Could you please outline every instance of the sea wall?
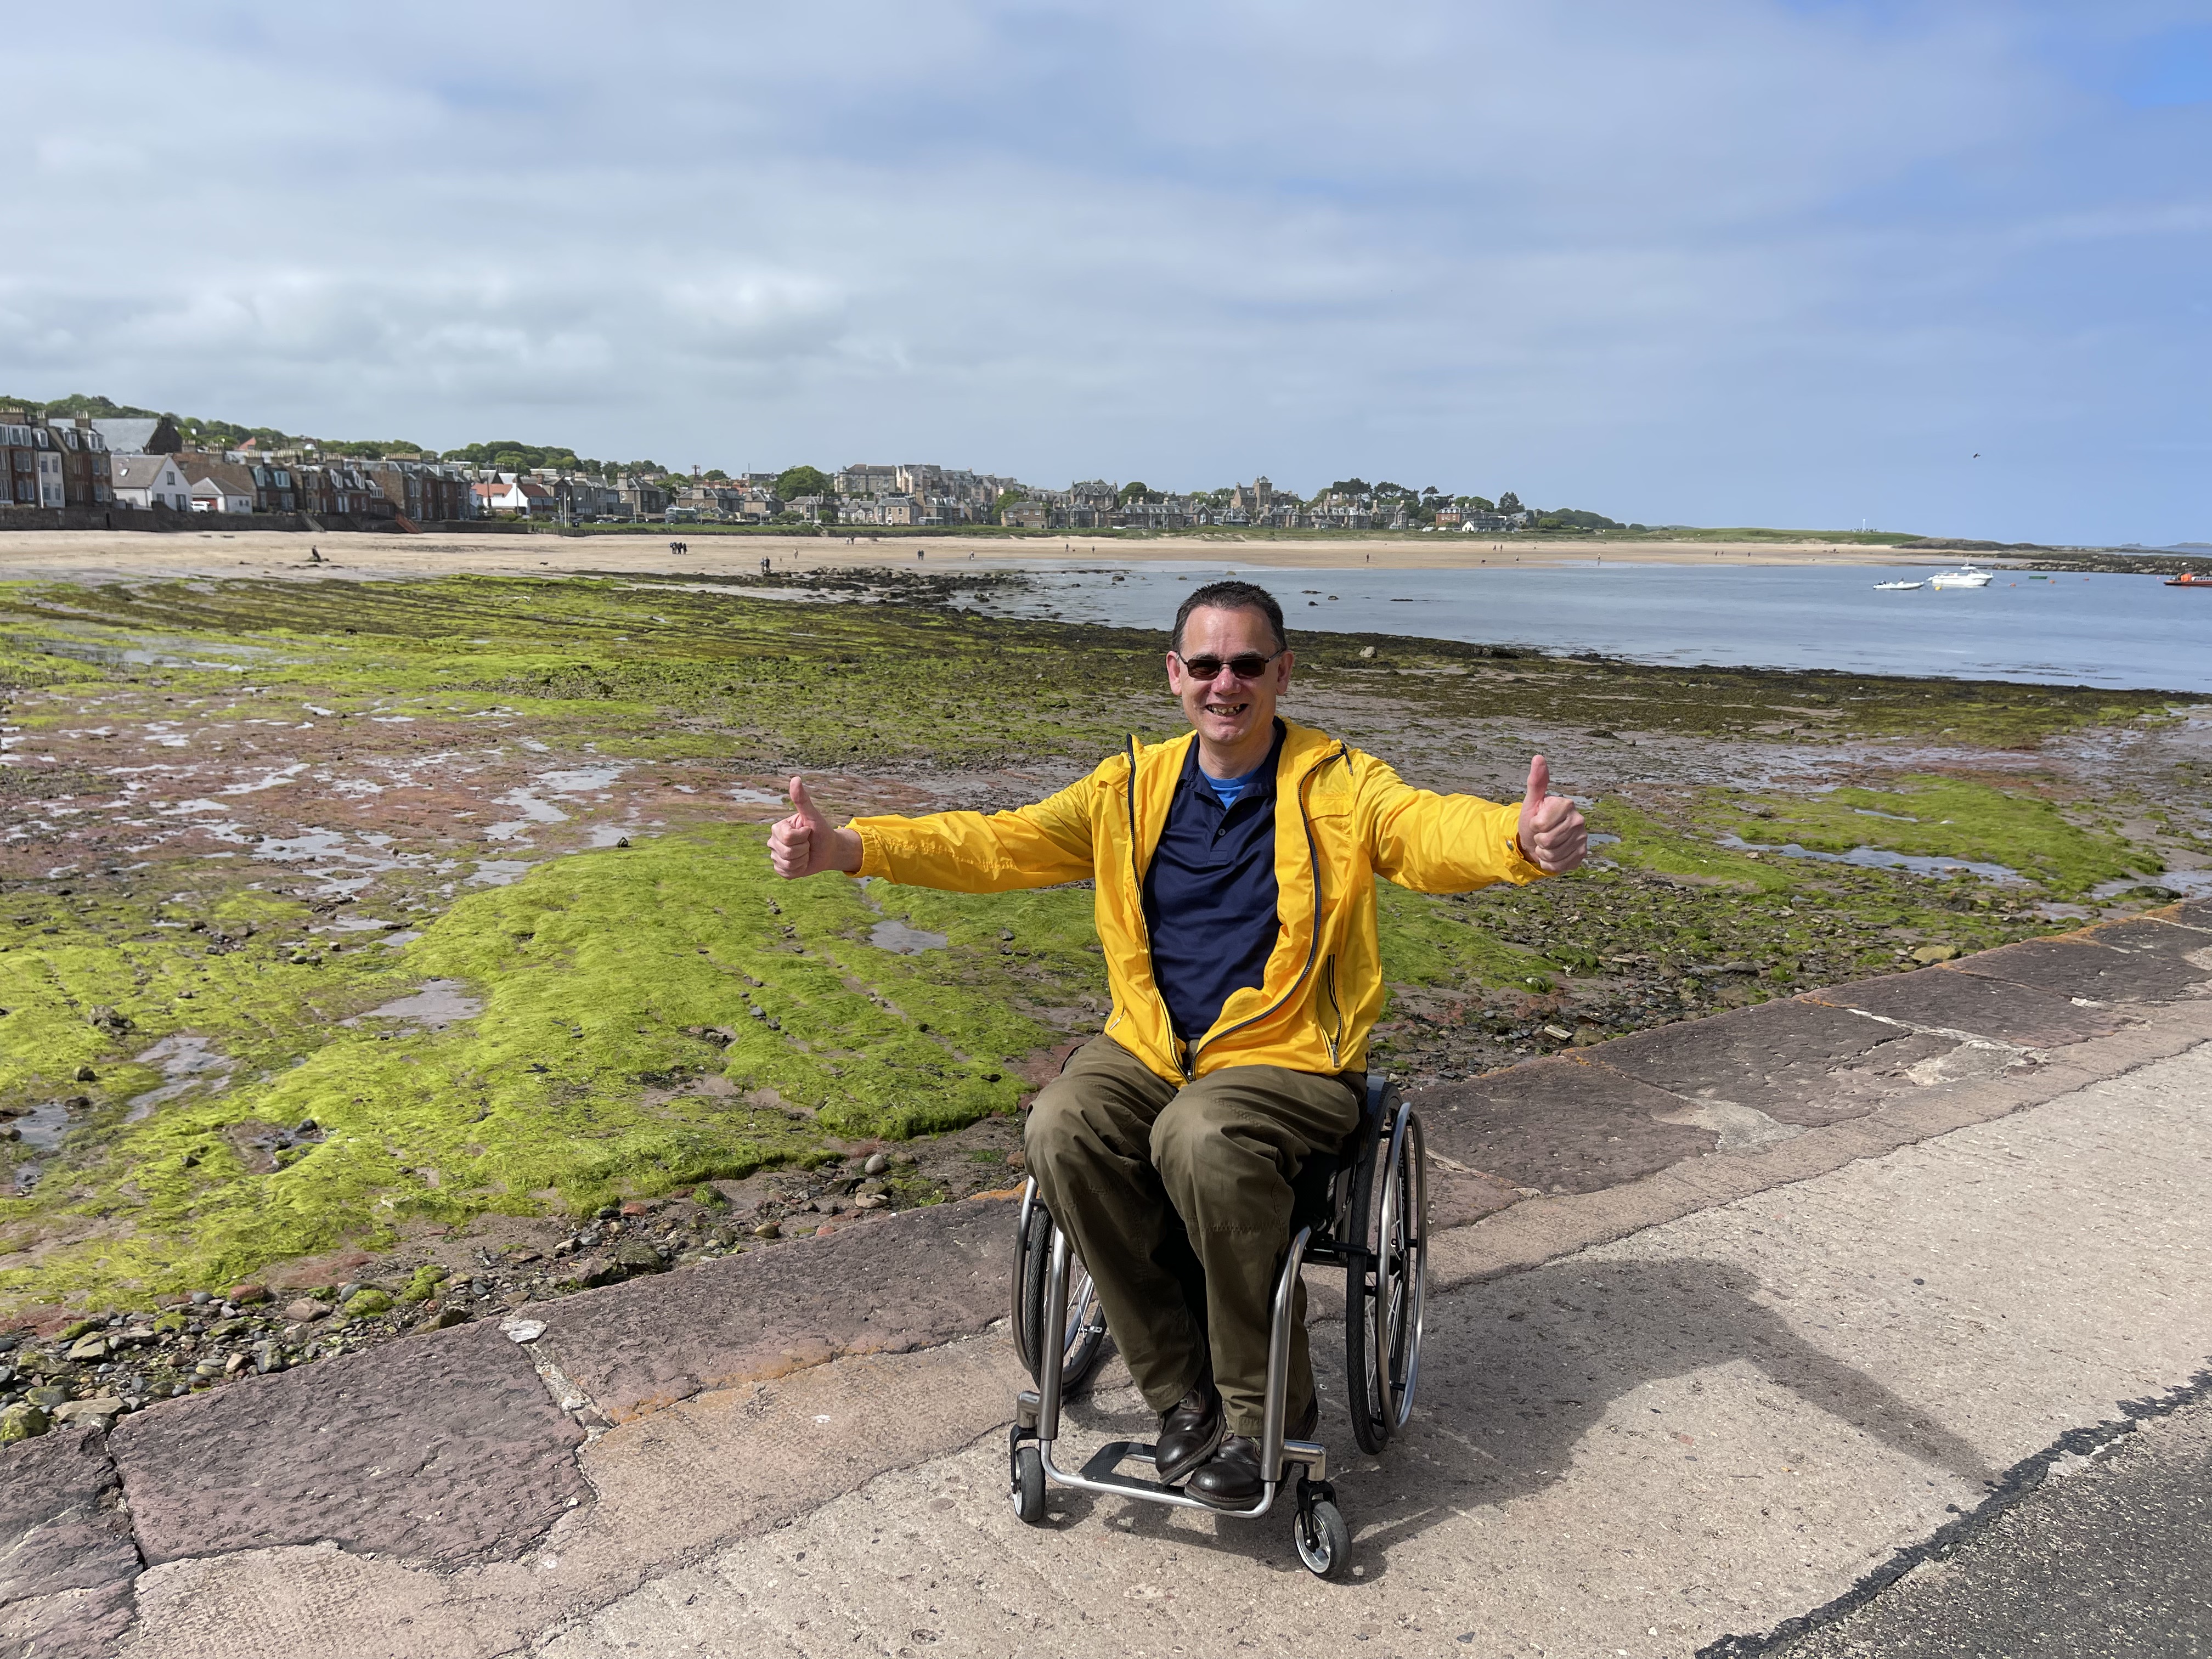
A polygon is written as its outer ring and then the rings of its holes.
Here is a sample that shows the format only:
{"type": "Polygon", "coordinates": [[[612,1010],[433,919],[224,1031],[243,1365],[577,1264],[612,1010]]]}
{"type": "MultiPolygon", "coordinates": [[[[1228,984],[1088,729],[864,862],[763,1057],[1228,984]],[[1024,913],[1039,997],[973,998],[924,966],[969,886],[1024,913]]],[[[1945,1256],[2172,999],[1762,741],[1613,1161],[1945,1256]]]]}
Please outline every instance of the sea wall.
{"type": "MultiPolygon", "coordinates": [[[[222,532],[293,532],[308,533],[366,532],[403,533],[403,527],[390,519],[343,514],[180,513],[170,507],[41,507],[0,506],[0,531],[222,532]]],[[[529,526],[480,520],[425,521],[415,526],[420,531],[481,532],[529,529],[529,526]]]]}

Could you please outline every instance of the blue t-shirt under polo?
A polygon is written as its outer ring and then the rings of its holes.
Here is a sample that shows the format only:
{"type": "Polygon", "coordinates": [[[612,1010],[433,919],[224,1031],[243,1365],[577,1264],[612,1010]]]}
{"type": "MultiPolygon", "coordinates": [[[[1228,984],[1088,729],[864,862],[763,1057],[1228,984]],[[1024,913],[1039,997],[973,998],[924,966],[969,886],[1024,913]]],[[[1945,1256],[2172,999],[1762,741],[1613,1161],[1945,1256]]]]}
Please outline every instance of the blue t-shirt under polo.
{"type": "Polygon", "coordinates": [[[1155,977],[1178,1037],[1187,1042],[1206,1032],[1234,990],[1261,986],[1279,933],[1278,885],[1274,872],[1275,778],[1286,729],[1279,719],[1268,757],[1258,769],[1236,780],[1212,780],[1199,768],[1197,741],[1191,744],[1161,838],[1144,878],[1143,902],[1155,977]]]}

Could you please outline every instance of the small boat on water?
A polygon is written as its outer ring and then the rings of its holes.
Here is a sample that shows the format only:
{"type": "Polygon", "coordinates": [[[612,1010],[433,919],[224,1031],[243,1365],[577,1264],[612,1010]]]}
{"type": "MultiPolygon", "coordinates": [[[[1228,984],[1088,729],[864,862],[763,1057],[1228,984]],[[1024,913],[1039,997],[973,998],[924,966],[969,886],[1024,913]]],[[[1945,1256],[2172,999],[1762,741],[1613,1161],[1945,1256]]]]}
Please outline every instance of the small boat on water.
{"type": "Polygon", "coordinates": [[[1987,586],[1993,579],[1993,572],[1981,569],[1966,562],[1955,569],[1939,573],[1930,580],[1929,587],[1937,590],[1954,588],[1978,588],[1987,586]]]}
{"type": "Polygon", "coordinates": [[[1885,592],[1917,591],[1926,585],[1923,581],[1892,580],[1874,585],[1874,591],[1885,592]]]}
{"type": "Polygon", "coordinates": [[[2186,572],[2166,580],[2163,586],[2212,589],[2212,576],[2193,572],[2186,572]]]}

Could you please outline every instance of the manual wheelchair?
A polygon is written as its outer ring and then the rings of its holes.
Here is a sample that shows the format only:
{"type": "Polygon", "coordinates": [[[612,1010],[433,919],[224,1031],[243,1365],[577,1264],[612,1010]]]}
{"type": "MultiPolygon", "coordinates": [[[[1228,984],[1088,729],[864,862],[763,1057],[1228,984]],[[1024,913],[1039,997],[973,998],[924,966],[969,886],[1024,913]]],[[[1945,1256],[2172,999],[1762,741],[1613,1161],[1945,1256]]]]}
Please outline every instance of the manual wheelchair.
{"type": "Polygon", "coordinates": [[[1350,1534],[1328,1476],[1324,1445],[1285,1438],[1291,1319],[1297,1275],[1304,1263],[1327,1263],[1345,1268],[1346,1373],[1353,1433],[1363,1451],[1378,1454],[1408,1419],[1417,1381],[1423,1316],[1427,1210],[1424,1139],[1419,1118],[1383,1073],[1368,1073],[1361,1121],[1336,1154],[1310,1158],[1295,1179],[1291,1234],[1273,1295],[1261,1468],[1267,1473],[1261,1498],[1246,1510],[1218,1510],[1174,1486],[1117,1472],[1123,1462],[1151,1462],[1152,1445],[1119,1440],[1104,1444],[1077,1470],[1063,1470],[1054,1462],[1063,1401],[1099,1359],[1106,1325],[1090,1276],[1028,1181],[1019,1208],[1011,1319],[1018,1353],[1037,1386],[1020,1392],[1009,1440],[1012,1500],[1018,1516],[1033,1525],[1045,1520],[1047,1483],[1250,1519],[1269,1513],[1283,1485],[1295,1481],[1294,1541],[1303,1564],[1324,1579],[1340,1574],[1348,1561],[1350,1534]]]}

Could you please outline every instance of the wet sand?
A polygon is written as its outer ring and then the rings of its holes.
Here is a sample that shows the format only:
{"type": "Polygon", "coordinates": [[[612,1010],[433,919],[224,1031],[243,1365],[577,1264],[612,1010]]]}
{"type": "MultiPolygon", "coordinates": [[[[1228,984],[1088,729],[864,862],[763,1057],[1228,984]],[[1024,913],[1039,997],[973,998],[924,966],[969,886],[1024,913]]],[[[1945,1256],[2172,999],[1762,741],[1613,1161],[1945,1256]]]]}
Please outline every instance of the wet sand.
{"type": "Polygon", "coordinates": [[[1723,561],[1740,565],[1954,563],[1957,552],[1902,551],[1892,546],[1829,544],[1559,541],[1529,543],[1448,533],[1416,537],[1273,539],[1193,535],[1138,540],[1054,537],[903,538],[894,532],[858,538],[725,535],[690,528],[688,553],[671,553],[671,543],[687,540],[686,526],[638,534],[478,533],[380,534],[265,532],[12,532],[0,534],[0,580],[105,580],[137,576],[231,575],[408,579],[467,572],[528,574],[689,573],[722,576],[757,571],[765,556],[781,571],[878,564],[934,569],[954,566],[1002,568],[1176,562],[1234,568],[1340,568],[1457,569],[1511,562],[1535,568],[1609,560],[1624,563],[1701,565],[1723,561]],[[320,550],[323,565],[308,561],[310,548],[320,550]]]}

